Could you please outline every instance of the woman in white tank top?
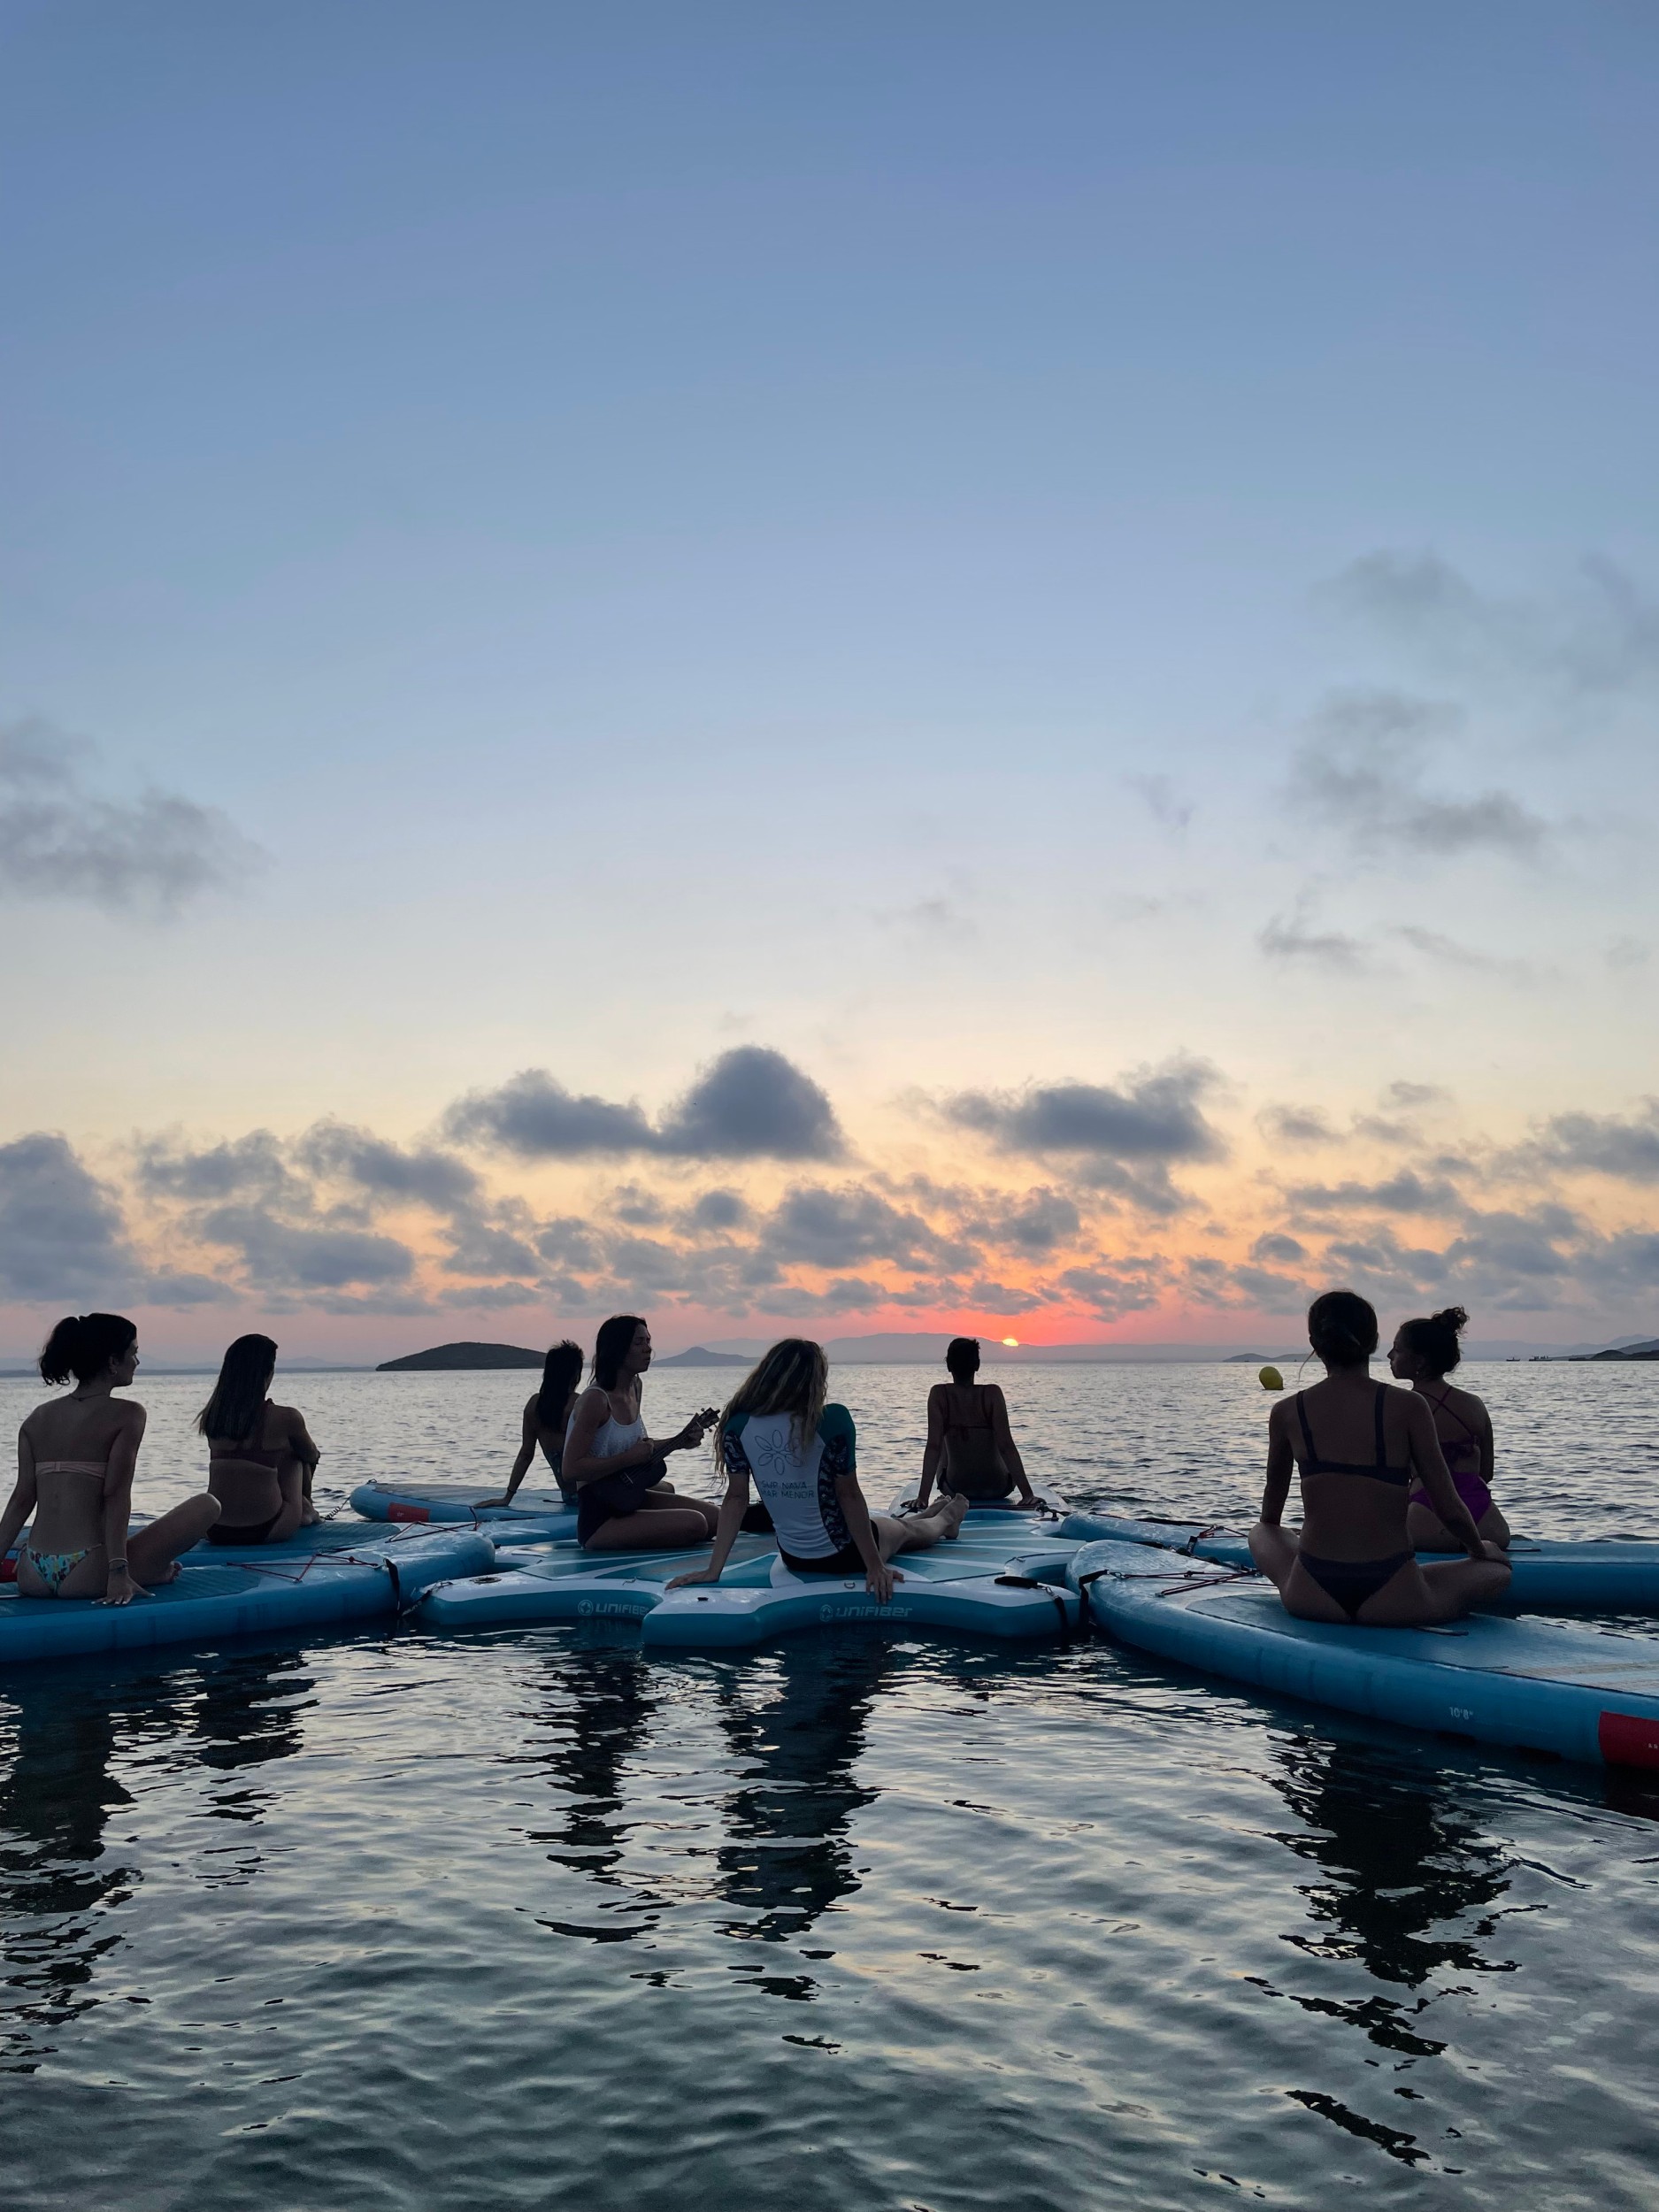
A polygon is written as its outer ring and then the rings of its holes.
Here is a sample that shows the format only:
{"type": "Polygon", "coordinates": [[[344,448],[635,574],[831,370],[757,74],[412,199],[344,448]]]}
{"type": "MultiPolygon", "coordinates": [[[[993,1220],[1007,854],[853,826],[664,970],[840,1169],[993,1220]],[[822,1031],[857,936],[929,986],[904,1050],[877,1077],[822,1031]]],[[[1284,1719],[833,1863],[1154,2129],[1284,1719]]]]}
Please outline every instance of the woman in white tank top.
{"type": "Polygon", "coordinates": [[[715,1506],[680,1496],[665,1479],[665,1455],[697,1446],[717,1417],[712,1409],[695,1416],[677,1434],[664,1441],[648,1436],[641,1410],[641,1379],[652,1358],[649,1325],[637,1316],[618,1316],[602,1324],[595,1342],[593,1381],[577,1400],[569,1421],[561,1468],[561,1482],[578,1494],[578,1539],[587,1550],[682,1549],[709,1540],[718,1522],[715,1506]]]}

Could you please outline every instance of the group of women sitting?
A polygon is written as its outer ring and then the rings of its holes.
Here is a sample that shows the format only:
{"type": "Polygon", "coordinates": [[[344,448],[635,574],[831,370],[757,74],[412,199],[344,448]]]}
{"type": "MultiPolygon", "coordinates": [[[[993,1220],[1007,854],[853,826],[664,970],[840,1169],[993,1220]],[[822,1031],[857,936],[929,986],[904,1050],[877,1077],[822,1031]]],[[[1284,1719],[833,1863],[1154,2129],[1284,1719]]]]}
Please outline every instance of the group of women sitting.
{"type": "MultiPolygon", "coordinates": [[[[918,1499],[897,1511],[872,1514],[858,1486],[853,1417],[827,1398],[827,1358],[818,1344],[791,1337],[771,1347],[721,1411],[704,1408],[666,1439],[648,1434],[641,1400],[653,1348],[645,1319],[618,1315],[599,1328],[587,1389],[580,1348],[566,1340],[548,1352],[540,1388],[524,1407],[520,1448],[499,1506],[511,1505],[540,1450],[577,1517],[578,1540],[588,1551],[684,1550],[711,1541],[710,1563],[669,1586],[718,1580],[741,1530],[770,1530],[786,1564],[797,1574],[863,1574],[877,1598],[891,1595],[896,1555],[955,1538],[971,1504],[1036,1505],[999,1386],[978,1383],[978,1340],[956,1338],[946,1354],[951,1381],[933,1386],[918,1499]],[[698,1448],[710,1434],[726,1489],[718,1504],[680,1494],[667,1479],[669,1457],[698,1448]]],[[[1504,1589],[1509,1531],[1491,1496],[1493,1428],[1482,1402],[1447,1381],[1460,1358],[1461,1308],[1402,1325],[1389,1355],[1393,1373],[1410,1388],[1394,1391],[1368,1373],[1379,1339],[1374,1310],[1354,1293],[1336,1290],[1314,1301],[1308,1330],[1326,1379],[1276,1404],[1270,1420],[1266,1487],[1250,1550],[1291,1612],[1311,1620],[1394,1625],[1448,1620],[1504,1589]],[[1300,1532],[1281,1526],[1292,1475],[1299,1471],[1304,1507],[1300,1532]],[[1418,1550],[1462,1550],[1463,1560],[1418,1563],[1418,1550]]],[[[19,1430],[18,1484],[0,1521],[0,1560],[33,1517],[15,1571],[20,1597],[95,1597],[119,1605],[177,1574],[179,1555],[197,1542],[244,1546],[279,1542],[318,1518],[310,1491],[319,1455],[299,1411],[271,1402],[278,1346],[268,1337],[247,1334],[232,1344],[196,1426],[208,1443],[209,1489],[129,1534],[132,1480],[146,1421],[143,1407],[116,1397],[138,1368],[136,1329],[126,1317],[96,1313],[59,1322],[39,1360],[42,1379],[75,1387],[32,1412],[19,1430]]]]}

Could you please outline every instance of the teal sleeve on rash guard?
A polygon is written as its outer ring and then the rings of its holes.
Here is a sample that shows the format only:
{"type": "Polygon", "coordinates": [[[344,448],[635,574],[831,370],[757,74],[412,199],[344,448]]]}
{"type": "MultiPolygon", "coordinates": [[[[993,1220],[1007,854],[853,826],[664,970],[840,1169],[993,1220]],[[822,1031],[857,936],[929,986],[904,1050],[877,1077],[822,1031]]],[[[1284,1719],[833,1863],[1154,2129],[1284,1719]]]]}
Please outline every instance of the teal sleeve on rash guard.
{"type": "Polygon", "coordinates": [[[856,1432],[852,1416],[843,1405],[833,1403],[826,1405],[818,1425],[818,1433],[825,1448],[823,1463],[826,1471],[836,1477],[856,1473],[856,1432]]]}

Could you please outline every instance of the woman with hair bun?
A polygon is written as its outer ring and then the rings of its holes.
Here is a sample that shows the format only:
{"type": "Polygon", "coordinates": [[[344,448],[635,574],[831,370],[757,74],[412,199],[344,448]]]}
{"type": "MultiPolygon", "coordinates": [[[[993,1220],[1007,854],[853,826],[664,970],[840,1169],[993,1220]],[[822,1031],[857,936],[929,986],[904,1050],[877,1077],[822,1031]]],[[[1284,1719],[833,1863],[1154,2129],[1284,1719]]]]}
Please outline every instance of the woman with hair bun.
{"type": "MultiPolygon", "coordinates": [[[[1487,1408],[1479,1398],[1445,1381],[1462,1359],[1461,1334],[1469,1319],[1462,1307],[1452,1307],[1429,1317],[1402,1322],[1388,1355],[1391,1372],[1430,1404],[1440,1445],[1456,1491],[1485,1540],[1507,1548],[1510,1530],[1492,1496],[1490,1486],[1494,1461],[1494,1432],[1487,1408]]],[[[1426,1488],[1418,1486],[1410,1492],[1407,1521],[1408,1537],[1417,1550],[1453,1551],[1460,1545],[1434,1509],[1426,1488]]]]}
{"type": "Polygon", "coordinates": [[[1340,1289],[1316,1298],[1307,1316],[1310,1345],[1326,1368],[1326,1379],[1276,1403],[1270,1418],[1268,1459],[1261,1518],[1248,1536],[1252,1557],[1278,1589],[1286,1610],[1297,1617],[1335,1624],[1409,1626],[1448,1621],[1501,1595],[1509,1584],[1510,1566],[1499,1547],[1483,1540],[1447,1468],[1427,1400],[1372,1380],[1368,1363],[1379,1341],[1377,1317],[1368,1301],[1340,1289]],[[1467,1558],[1421,1566],[1408,1532],[1408,1502],[1415,1479],[1467,1558]],[[1299,1532],[1286,1532],[1280,1522],[1293,1473],[1300,1471],[1304,1517],[1299,1532]]]}
{"type": "Polygon", "coordinates": [[[126,1317],[96,1313],[62,1319],[38,1359],[42,1379],[51,1385],[74,1380],[75,1389],[34,1409],[19,1428],[18,1483],[0,1520],[0,1558],[4,1558],[31,1514],[34,1521],[17,1560],[17,1586],[19,1599],[90,1599],[121,1606],[178,1575],[178,1556],[199,1541],[219,1519],[219,1502],[205,1494],[192,1497],[140,1530],[129,1532],[135,1463],[147,1420],[143,1406],[112,1395],[132,1383],[138,1364],[137,1328],[126,1317]]]}
{"type": "Polygon", "coordinates": [[[916,1509],[926,1510],[936,1476],[941,1494],[959,1494],[972,1504],[999,1504],[1006,1499],[1012,1509],[1033,1509],[1038,1505],[1010,1429],[1004,1396],[999,1386],[976,1383],[981,1354],[977,1338],[952,1339],[945,1356],[951,1383],[934,1385],[929,1392],[927,1435],[916,1509]]]}

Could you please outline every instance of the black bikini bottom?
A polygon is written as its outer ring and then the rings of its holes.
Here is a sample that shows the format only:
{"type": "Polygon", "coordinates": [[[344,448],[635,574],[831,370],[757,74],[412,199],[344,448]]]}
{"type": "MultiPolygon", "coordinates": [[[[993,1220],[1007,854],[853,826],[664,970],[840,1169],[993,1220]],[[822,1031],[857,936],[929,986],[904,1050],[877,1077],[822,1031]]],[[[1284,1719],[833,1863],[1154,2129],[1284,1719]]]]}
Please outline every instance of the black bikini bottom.
{"type": "Polygon", "coordinates": [[[282,1509],[279,1508],[278,1511],[261,1523],[244,1525],[228,1525],[219,1522],[208,1531],[206,1540],[210,1544],[223,1546],[257,1546],[268,1540],[270,1532],[281,1515],[282,1509]]]}
{"type": "Polygon", "coordinates": [[[1299,1550],[1297,1559],[1314,1582],[1346,1612],[1350,1621],[1356,1622],[1363,1604],[1390,1581],[1402,1568],[1414,1560],[1415,1552],[1409,1550],[1381,1559],[1349,1562],[1324,1559],[1299,1550]]]}
{"type": "Polygon", "coordinates": [[[844,1576],[866,1573],[865,1563],[856,1547],[849,1541],[834,1553],[826,1556],[805,1558],[794,1555],[780,1544],[780,1553],[785,1565],[793,1572],[799,1575],[824,1575],[844,1576]]]}

